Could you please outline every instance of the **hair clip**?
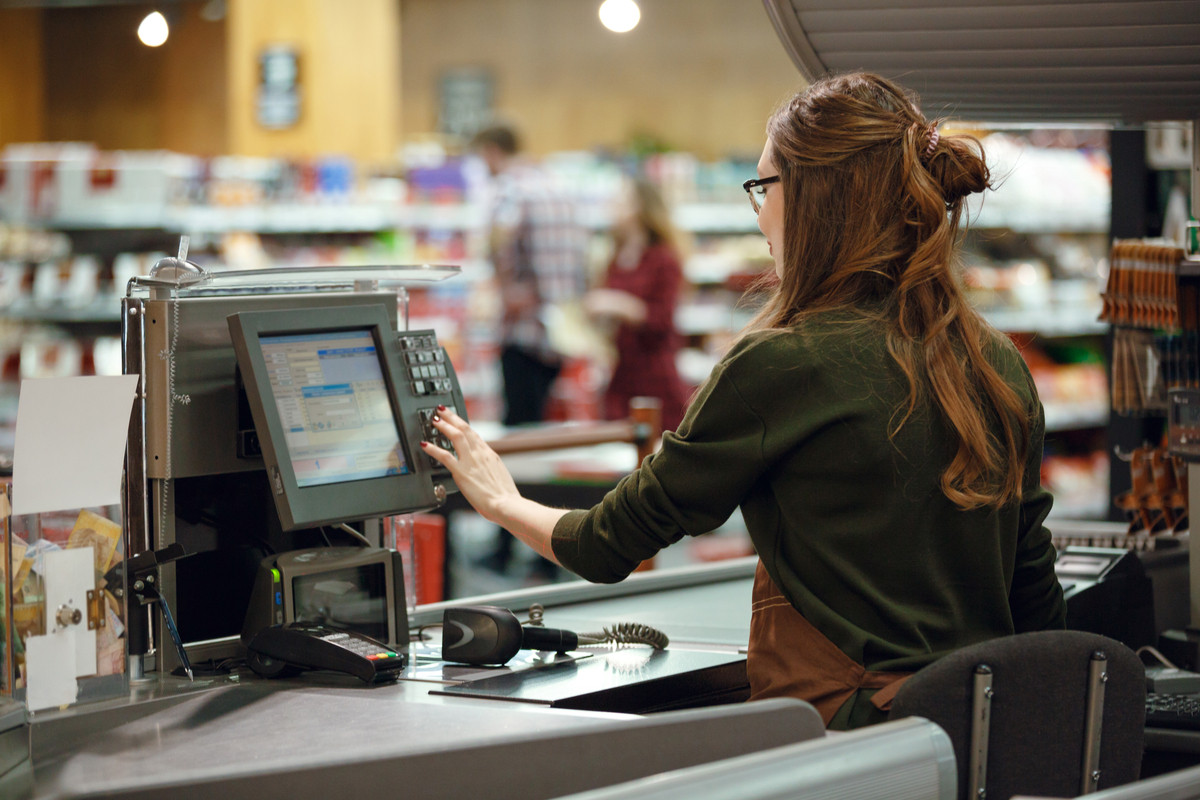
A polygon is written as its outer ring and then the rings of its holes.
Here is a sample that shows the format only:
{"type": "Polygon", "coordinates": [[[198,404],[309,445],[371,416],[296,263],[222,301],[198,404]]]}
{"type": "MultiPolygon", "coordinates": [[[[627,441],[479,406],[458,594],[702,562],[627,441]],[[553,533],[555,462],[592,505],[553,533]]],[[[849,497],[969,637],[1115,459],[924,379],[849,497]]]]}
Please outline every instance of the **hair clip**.
{"type": "Polygon", "coordinates": [[[936,121],[929,124],[929,141],[921,157],[923,162],[928,162],[934,153],[940,138],[940,133],[937,127],[936,121]]]}

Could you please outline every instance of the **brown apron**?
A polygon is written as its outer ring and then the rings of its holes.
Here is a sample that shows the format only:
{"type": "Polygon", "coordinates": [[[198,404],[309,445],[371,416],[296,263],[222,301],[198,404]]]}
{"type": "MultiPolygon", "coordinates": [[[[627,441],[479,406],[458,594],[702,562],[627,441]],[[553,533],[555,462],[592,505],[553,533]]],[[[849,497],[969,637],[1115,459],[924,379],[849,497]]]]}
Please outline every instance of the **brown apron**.
{"type": "Polygon", "coordinates": [[[881,711],[887,711],[899,687],[912,673],[869,671],[854,661],[800,614],[780,592],[760,561],[757,566],[754,584],[747,668],[752,700],[776,697],[796,697],[812,703],[828,725],[840,707],[859,689],[878,689],[870,701],[881,711]]]}

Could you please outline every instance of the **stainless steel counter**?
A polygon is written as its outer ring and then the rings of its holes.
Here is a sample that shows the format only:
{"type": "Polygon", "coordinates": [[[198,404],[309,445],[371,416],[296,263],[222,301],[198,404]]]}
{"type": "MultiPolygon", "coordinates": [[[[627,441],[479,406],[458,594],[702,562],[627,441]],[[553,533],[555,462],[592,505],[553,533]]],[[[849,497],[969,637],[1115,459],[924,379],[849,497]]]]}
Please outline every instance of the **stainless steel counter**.
{"type": "MultiPolygon", "coordinates": [[[[195,683],[172,677],[135,690],[139,696],[35,716],[32,727],[35,797],[211,798],[364,796],[369,791],[434,797],[547,798],[823,735],[820,720],[807,704],[792,700],[732,704],[640,716],[597,708],[682,707],[710,692],[736,691],[743,680],[753,560],[640,575],[618,585],[565,584],[461,601],[456,604],[485,602],[522,610],[532,601],[545,605],[547,626],[587,630],[626,620],[659,626],[673,641],[668,652],[596,650],[590,657],[527,675],[480,680],[473,691],[442,683],[408,680],[373,687],[334,673],[307,673],[293,680],[267,681],[251,675],[195,683]]],[[[427,606],[415,614],[421,624],[440,618],[441,608],[427,606]]]]}

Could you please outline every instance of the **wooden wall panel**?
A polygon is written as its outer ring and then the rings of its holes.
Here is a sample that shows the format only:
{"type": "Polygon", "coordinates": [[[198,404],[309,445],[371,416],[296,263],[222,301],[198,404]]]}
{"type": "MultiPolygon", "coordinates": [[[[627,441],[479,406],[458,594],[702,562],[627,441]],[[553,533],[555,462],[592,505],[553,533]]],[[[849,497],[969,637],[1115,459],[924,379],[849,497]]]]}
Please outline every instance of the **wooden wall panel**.
{"type": "Polygon", "coordinates": [[[647,134],[708,158],[733,153],[756,156],[769,110],[801,84],[760,5],[750,0],[642,0],[643,23],[631,33],[620,35],[602,29],[595,14],[600,0],[229,0],[226,20],[208,23],[197,16],[201,3],[174,4],[184,16],[163,48],[146,48],[136,41],[135,29],[148,4],[0,11],[0,142],[18,139],[85,140],[106,148],[164,148],[206,155],[222,153],[306,156],[337,152],[367,160],[390,159],[398,144],[436,129],[439,79],[449,69],[484,68],[494,75],[497,111],[521,124],[532,152],[625,146],[634,135],[647,134]],[[254,113],[258,54],[265,45],[292,42],[301,50],[304,112],[297,128],[273,132],[256,124],[254,113]]]}
{"type": "Polygon", "coordinates": [[[208,21],[199,16],[204,3],[181,3],[179,7],[183,13],[182,24],[177,27],[177,35],[162,47],[168,47],[159,90],[159,113],[162,147],[178,152],[207,156],[228,153],[227,110],[227,27],[225,21],[208,21]]]}
{"type": "Polygon", "coordinates": [[[9,143],[41,141],[44,137],[45,94],[42,67],[42,13],[39,9],[21,8],[0,11],[0,148],[9,143]]]}
{"type": "Polygon", "coordinates": [[[224,119],[225,93],[224,23],[201,20],[197,4],[178,4],[180,16],[174,20],[168,41],[159,48],[144,47],[136,37],[137,25],[151,7],[139,5],[48,9],[43,12],[43,71],[46,89],[45,139],[56,141],[89,141],[104,149],[166,149],[199,154],[217,154],[226,150],[224,119]]]}
{"type": "Polygon", "coordinates": [[[774,107],[804,83],[779,42],[761,4],[747,0],[642,0],[642,23],[628,34],[614,34],[601,27],[597,15],[600,0],[404,0],[403,57],[404,135],[411,137],[435,130],[437,122],[437,83],[446,70],[469,67],[485,68],[493,74],[497,111],[522,126],[532,152],[624,145],[636,134],[649,134],[679,148],[710,157],[731,153],[754,154],[761,148],[766,118],[774,107]]]}
{"type": "Polygon", "coordinates": [[[232,0],[228,4],[229,43],[229,126],[231,151],[237,154],[311,156],[332,153],[347,154],[366,161],[391,159],[399,143],[400,73],[400,0],[232,0]],[[263,128],[255,119],[255,95],[258,84],[258,57],[264,46],[291,45],[299,52],[302,112],[298,125],[281,131],[263,128]]]}

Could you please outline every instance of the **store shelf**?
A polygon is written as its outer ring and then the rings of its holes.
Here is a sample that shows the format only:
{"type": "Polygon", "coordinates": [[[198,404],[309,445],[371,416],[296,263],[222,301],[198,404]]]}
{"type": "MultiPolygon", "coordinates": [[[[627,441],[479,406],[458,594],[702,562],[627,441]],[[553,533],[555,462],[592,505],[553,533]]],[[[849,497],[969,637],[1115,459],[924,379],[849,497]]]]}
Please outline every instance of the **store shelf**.
{"type": "Polygon", "coordinates": [[[1057,497],[1047,520],[1051,526],[1056,519],[1080,520],[1088,520],[1103,519],[1108,513],[1109,502],[1107,496],[1098,496],[1095,498],[1077,501],[1070,501],[1060,502],[1057,497]]]}
{"type": "Polygon", "coordinates": [[[1049,306],[1038,308],[983,310],[983,315],[988,322],[999,330],[1011,333],[1030,333],[1048,337],[1058,337],[1102,334],[1108,330],[1108,324],[1098,321],[1100,306],[1089,303],[1077,306],[1049,306]]]}
{"type": "Polygon", "coordinates": [[[747,201],[737,203],[698,203],[682,204],[675,207],[672,219],[679,228],[694,233],[750,233],[758,231],[757,217],[747,201]]]}
{"type": "Polygon", "coordinates": [[[674,319],[677,331],[684,336],[701,336],[713,333],[737,331],[749,320],[750,314],[748,310],[717,303],[707,303],[677,306],[674,319]]]}
{"type": "Polygon", "coordinates": [[[482,207],[464,204],[399,205],[351,202],[341,203],[330,202],[305,204],[292,203],[233,206],[102,207],[87,216],[63,217],[45,221],[48,226],[66,229],[163,229],[192,234],[219,234],[233,231],[269,234],[363,232],[397,229],[475,230],[485,225],[486,213],[482,207]]]}
{"type": "Polygon", "coordinates": [[[85,304],[74,305],[58,300],[43,304],[34,302],[27,298],[20,298],[6,308],[0,308],[0,317],[16,321],[58,324],[84,324],[115,323],[120,320],[121,300],[116,294],[98,296],[85,304]]]}
{"type": "Polygon", "coordinates": [[[1108,234],[1110,226],[1110,209],[1108,203],[1093,203],[1082,209],[1072,205],[1056,206],[1044,204],[1014,205],[1005,208],[996,203],[994,197],[986,196],[981,200],[968,200],[968,212],[964,218],[972,230],[1009,230],[1033,234],[1047,233],[1054,234],[1108,234]]]}
{"type": "MultiPolygon", "coordinates": [[[[62,229],[106,230],[111,229],[161,229],[197,234],[218,234],[231,231],[257,232],[266,234],[358,232],[397,229],[477,230],[486,226],[487,208],[478,204],[391,204],[350,202],[276,203],[239,206],[205,206],[122,205],[98,206],[87,214],[39,220],[39,224],[62,229]]],[[[1024,233],[1108,233],[1108,219],[1093,216],[1073,217],[1045,213],[1045,209],[1034,208],[1022,213],[988,213],[985,205],[978,215],[971,215],[970,227],[977,230],[1009,230],[1024,233]]],[[[748,203],[699,203],[676,204],[671,217],[680,230],[700,234],[757,233],[757,219],[748,203]]],[[[579,221],[590,230],[601,231],[611,227],[611,214],[605,206],[582,206],[579,221]]]]}
{"type": "Polygon", "coordinates": [[[1062,403],[1048,402],[1044,403],[1045,417],[1045,428],[1047,432],[1054,432],[1104,427],[1109,421],[1109,410],[1104,398],[1098,398],[1090,402],[1082,403],[1062,403]]]}

